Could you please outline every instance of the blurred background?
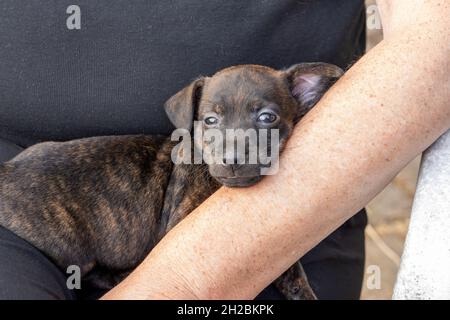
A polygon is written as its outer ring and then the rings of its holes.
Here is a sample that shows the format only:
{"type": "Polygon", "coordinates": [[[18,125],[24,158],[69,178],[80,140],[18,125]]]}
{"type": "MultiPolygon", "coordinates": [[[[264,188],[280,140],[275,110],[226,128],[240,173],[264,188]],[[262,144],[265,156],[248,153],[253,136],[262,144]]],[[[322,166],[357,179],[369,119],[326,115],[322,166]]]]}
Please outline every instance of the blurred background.
{"type": "MultiPolygon", "coordinates": [[[[408,226],[412,203],[415,191],[420,161],[420,157],[410,163],[405,169],[401,171],[391,183],[374,199],[370,203],[367,207],[369,219],[369,224],[366,230],[366,273],[363,285],[361,299],[391,299],[408,226]],[[375,266],[379,268],[381,279],[380,288],[372,288],[366,284],[371,282],[369,278],[372,275],[370,266],[375,266]]],[[[382,29],[367,28],[367,52],[377,44],[382,40],[382,29]]],[[[373,11],[371,6],[375,4],[375,0],[366,0],[366,7],[368,8],[369,20],[373,11]]]]}

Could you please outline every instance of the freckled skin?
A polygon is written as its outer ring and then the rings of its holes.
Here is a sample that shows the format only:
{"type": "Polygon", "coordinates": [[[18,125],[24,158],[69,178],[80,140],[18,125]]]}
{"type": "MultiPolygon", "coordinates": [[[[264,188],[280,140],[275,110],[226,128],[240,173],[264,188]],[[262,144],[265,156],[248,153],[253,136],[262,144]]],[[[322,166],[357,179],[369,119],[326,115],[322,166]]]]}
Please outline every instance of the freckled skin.
{"type": "MultiPolygon", "coordinates": [[[[165,234],[219,188],[221,184],[213,175],[218,169],[202,165],[172,164],[171,149],[179,142],[172,142],[169,137],[157,136],[131,135],[96,137],[63,142],[46,142],[30,147],[11,160],[0,165],[0,224],[12,231],[38,248],[64,271],[69,265],[77,265],[81,267],[83,281],[91,287],[110,289],[118,283],[142,261],[165,234]]],[[[282,144],[288,138],[301,107],[290,95],[287,81],[282,72],[259,66],[241,66],[226,69],[217,73],[207,85],[197,116],[212,109],[216,112],[240,117],[252,111],[252,105],[247,102],[257,99],[272,99],[281,106],[282,144]],[[205,102],[224,98],[232,96],[232,102],[228,101],[212,105],[205,102]]],[[[297,263],[274,283],[288,299],[315,299],[314,294],[309,286],[301,265],[297,263]]],[[[184,93],[178,93],[172,101],[192,101],[192,96],[186,97],[184,93]]],[[[239,129],[243,124],[235,120],[234,127],[239,129]]],[[[221,175],[227,175],[234,171],[222,170],[221,175]]],[[[240,170],[250,172],[244,165],[240,170]]]]}

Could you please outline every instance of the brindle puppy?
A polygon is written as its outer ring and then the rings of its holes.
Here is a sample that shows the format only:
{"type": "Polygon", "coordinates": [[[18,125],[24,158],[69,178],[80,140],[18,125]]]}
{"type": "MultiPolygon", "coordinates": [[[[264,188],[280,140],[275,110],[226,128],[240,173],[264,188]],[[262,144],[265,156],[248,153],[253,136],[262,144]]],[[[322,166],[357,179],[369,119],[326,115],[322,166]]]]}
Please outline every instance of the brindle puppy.
{"type": "MultiPolygon", "coordinates": [[[[64,270],[70,265],[80,265],[83,280],[92,286],[109,289],[136,267],[167,232],[222,185],[231,187],[250,186],[261,179],[261,164],[173,164],[170,153],[177,142],[162,136],[108,136],[82,139],[66,142],[46,142],[30,147],[11,160],[0,165],[0,223],[37,247],[64,270]]],[[[214,129],[278,129],[281,149],[295,124],[320,98],[342,73],[338,67],[321,63],[295,65],[286,70],[278,71],[263,66],[247,65],[225,69],[210,77],[200,77],[170,99],[165,106],[167,114],[176,127],[191,130],[194,119],[201,121],[204,130],[214,129]]],[[[296,264],[275,282],[278,287],[288,299],[315,299],[314,294],[308,284],[300,262],[296,264]]],[[[230,158],[246,159],[249,154],[234,154],[230,158]]]]}

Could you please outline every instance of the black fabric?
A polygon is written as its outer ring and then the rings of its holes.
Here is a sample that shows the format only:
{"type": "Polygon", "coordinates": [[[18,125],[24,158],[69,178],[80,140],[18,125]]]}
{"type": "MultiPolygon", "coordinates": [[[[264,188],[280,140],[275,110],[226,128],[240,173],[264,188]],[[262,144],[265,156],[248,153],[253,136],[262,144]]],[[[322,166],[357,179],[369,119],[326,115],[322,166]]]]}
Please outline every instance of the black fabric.
{"type": "Polygon", "coordinates": [[[222,67],[246,63],[260,64],[280,68],[301,62],[318,61],[334,63],[345,68],[364,52],[364,0],[358,0],[226,0],[133,0],[76,0],[81,10],[81,30],[69,30],[66,25],[66,8],[74,3],[70,0],[1,0],[0,5],[0,137],[25,146],[44,140],[64,140],[95,135],[141,133],[169,133],[172,129],[162,108],[163,102],[200,74],[211,74],[222,67]]]}
{"type": "Polygon", "coordinates": [[[39,299],[42,300],[70,300],[76,298],[74,291],[67,289],[65,275],[39,251],[31,245],[11,232],[0,226],[0,299],[17,300],[39,299]]]}
{"type": "MultiPolygon", "coordinates": [[[[68,30],[66,26],[66,8],[74,2],[67,0],[2,0],[0,4],[0,137],[7,140],[0,140],[0,161],[5,161],[25,147],[40,141],[69,139],[106,134],[157,133],[169,134],[173,129],[162,109],[163,102],[198,75],[207,75],[226,66],[248,63],[267,65],[276,68],[286,67],[299,62],[318,61],[333,63],[345,68],[363,54],[365,46],[364,0],[358,0],[226,0],[187,0],[77,0],[81,10],[81,30],[68,30]]],[[[319,298],[352,299],[359,297],[364,265],[364,230],[366,215],[362,211],[320,244],[302,259],[311,283],[319,298]]],[[[65,287],[65,276],[39,251],[7,230],[0,228],[0,298],[73,299],[76,295],[65,287]]],[[[260,298],[281,298],[272,286],[261,293],[260,298]]],[[[81,295],[93,296],[88,292],[81,295]]]]}
{"type": "Polygon", "coordinates": [[[7,161],[11,159],[17,154],[23,150],[24,149],[8,141],[1,139],[0,140],[0,163],[7,161]]]}

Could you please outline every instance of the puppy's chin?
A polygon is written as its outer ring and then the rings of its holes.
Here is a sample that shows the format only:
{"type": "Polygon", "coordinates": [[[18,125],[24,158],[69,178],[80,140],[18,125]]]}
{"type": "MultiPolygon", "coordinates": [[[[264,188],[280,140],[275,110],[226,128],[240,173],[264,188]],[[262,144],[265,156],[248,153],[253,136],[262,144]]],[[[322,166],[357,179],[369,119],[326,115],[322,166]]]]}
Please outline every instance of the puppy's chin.
{"type": "Polygon", "coordinates": [[[262,176],[255,176],[251,177],[214,177],[218,182],[224,186],[232,188],[238,188],[249,187],[259,182],[262,178],[262,176]]]}

